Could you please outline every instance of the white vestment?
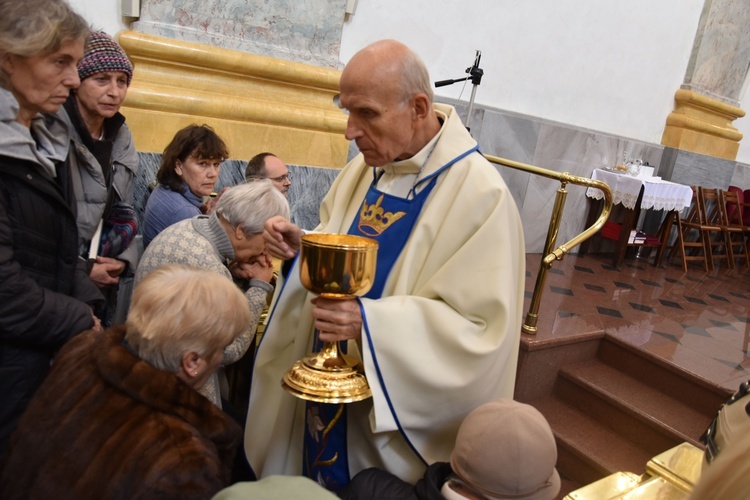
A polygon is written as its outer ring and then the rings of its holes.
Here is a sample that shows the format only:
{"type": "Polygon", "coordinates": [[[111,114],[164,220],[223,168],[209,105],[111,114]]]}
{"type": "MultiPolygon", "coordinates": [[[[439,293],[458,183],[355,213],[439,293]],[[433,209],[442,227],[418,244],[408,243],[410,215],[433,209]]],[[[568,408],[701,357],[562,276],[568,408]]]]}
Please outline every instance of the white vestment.
{"type": "MultiPolygon", "coordinates": [[[[392,269],[380,299],[361,299],[365,315],[361,342],[349,341],[348,354],[362,357],[374,398],[348,405],[348,456],[351,476],[366,467],[381,467],[414,484],[430,462],[448,461],[461,420],[472,410],[487,401],[513,396],[521,327],[525,272],[525,254],[522,228],[515,202],[496,168],[476,152],[460,160],[440,175],[407,242],[392,269]]],[[[245,448],[250,463],[260,478],[276,474],[301,475],[305,402],[288,394],[281,386],[281,378],[294,362],[312,351],[312,295],[301,286],[296,262],[277,298],[257,354],[246,427],[245,448]]],[[[321,205],[321,222],[317,232],[347,233],[373,180],[373,172],[360,154],[341,171],[321,205]]],[[[427,160],[418,178],[422,179],[476,145],[452,107],[438,104],[434,107],[445,120],[437,142],[416,155],[427,160]]]]}

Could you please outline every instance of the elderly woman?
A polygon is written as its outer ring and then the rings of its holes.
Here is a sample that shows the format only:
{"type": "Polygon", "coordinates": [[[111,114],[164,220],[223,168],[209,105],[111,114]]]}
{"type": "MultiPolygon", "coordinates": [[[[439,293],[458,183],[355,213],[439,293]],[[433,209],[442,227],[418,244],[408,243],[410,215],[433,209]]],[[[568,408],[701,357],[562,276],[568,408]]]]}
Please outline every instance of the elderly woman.
{"type": "MultiPolygon", "coordinates": [[[[235,278],[245,294],[251,317],[243,334],[224,350],[223,366],[237,362],[255,342],[255,334],[262,311],[273,288],[269,283],[273,274],[272,262],[265,252],[265,244],[262,235],[265,221],[276,215],[289,214],[289,208],[285,197],[267,180],[234,186],[227,190],[217,203],[215,211],[211,216],[202,215],[178,223],[164,230],[145,251],[140,261],[135,278],[136,285],[157,267],[171,263],[185,264],[212,271],[223,276],[228,280],[235,278]]],[[[218,376],[214,375],[200,392],[218,406],[222,407],[218,376]]]]}
{"type": "Polygon", "coordinates": [[[68,154],[69,136],[65,124],[54,115],[80,82],[76,65],[82,56],[88,31],[86,22],[62,0],[30,0],[26,1],[0,0],[0,167],[0,456],[7,443],[7,438],[31,397],[47,373],[54,353],[71,337],[85,330],[99,326],[91,305],[101,306],[101,296],[86,274],[83,262],[79,260],[74,200],[66,160],[68,154]]]}
{"type": "Polygon", "coordinates": [[[133,66],[122,48],[106,33],[94,32],[88,38],[83,58],[78,62],[78,72],[81,82],[80,87],[71,93],[60,114],[72,130],[72,141],[69,158],[74,191],[77,201],[77,213],[80,253],[85,259],[89,257],[93,238],[99,226],[103,226],[103,240],[94,242],[93,255],[98,256],[88,260],[90,278],[107,296],[107,309],[102,319],[107,327],[116,307],[117,287],[120,277],[129,271],[132,276],[137,264],[137,247],[131,243],[136,233],[135,213],[132,207],[132,181],[138,168],[138,159],[131,133],[125,122],[125,117],[119,113],[133,75],[133,66]]]}
{"type": "Polygon", "coordinates": [[[136,288],[127,321],[102,333],[91,331],[72,339],[60,352],[48,378],[36,394],[13,436],[0,482],[4,500],[35,498],[176,498],[208,498],[229,483],[234,454],[241,437],[241,427],[197,392],[210,378],[222,360],[224,348],[243,332],[251,317],[242,293],[227,278],[212,272],[172,264],[151,272],[136,288]]]}
{"type": "Polygon", "coordinates": [[[207,125],[191,125],[178,132],[163,152],[161,164],[157,174],[158,185],[150,195],[146,207],[142,232],[144,246],[148,246],[161,231],[175,223],[202,213],[201,208],[205,199],[213,193],[220,171],[221,164],[229,155],[228,150],[223,140],[207,125]]]}

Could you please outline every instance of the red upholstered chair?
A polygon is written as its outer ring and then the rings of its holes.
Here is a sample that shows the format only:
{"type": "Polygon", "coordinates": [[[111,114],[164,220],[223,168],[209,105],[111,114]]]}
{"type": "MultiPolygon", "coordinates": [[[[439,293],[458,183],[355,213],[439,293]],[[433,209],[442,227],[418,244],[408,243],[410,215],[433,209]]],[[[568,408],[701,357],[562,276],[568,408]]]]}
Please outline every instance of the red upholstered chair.
{"type": "MultiPolygon", "coordinates": [[[[738,200],[738,204],[725,205],[727,219],[729,223],[738,223],[738,212],[742,211],[742,206],[744,203],[744,194],[742,189],[736,186],[729,186],[727,191],[736,193],[738,200]]],[[[745,214],[742,212],[742,220],[746,220],[745,214]]]]}
{"type": "Polygon", "coordinates": [[[729,259],[733,262],[736,255],[744,257],[746,267],[750,267],[750,253],[748,252],[747,237],[750,233],[750,226],[746,226],[743,222],[743,205],[740,203],[742,192],[735,190],[725,191],[721,190],[719,207],[725,212],[721,216],[721,226],[725,236],[729,252],[729,259]]]}

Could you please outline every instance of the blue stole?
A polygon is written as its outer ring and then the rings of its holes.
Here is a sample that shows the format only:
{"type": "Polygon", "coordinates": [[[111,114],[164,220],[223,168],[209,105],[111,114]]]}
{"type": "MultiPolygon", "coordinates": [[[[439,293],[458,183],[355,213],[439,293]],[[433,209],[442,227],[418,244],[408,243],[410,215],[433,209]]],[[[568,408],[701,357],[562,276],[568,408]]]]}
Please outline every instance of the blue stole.
{"type": "MultiPolygon", "coordinates": [[[[373,168],[373,180],[362,204],[359,213],[348,230],[348,234],[364,236],[377,240],[379,244],[374,284],[365,297],[375,299],[381,297],[387,279],[393,266],[409,238],[426,201],[435,185],[439,175],[464,157],[479,149],[475,146],[452,160],[430,175],[420,180],[412,187],[407,198],[400,198],[378,190],[376,184],[384,172],[377,173],[373,168]],[[416,187],[426,185],[417,195],[416,187]]],[[[346,404],[327,404],[307,401],[305,415],[306,428],[303,451],[303,474],[332,491],[341,491],[350,481],[346,443],[347,419],[346,404]]],[[[322,347],[315,330],[315,351],[322,347]]],[[[340,348],[345,352],[346,342],[340,344],[340,348]]]]}

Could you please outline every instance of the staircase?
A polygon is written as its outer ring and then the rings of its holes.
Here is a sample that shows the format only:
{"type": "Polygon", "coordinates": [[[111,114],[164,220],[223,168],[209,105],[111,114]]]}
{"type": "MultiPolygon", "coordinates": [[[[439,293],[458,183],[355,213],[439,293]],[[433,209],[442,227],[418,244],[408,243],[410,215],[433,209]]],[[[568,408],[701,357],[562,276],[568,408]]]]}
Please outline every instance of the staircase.
{"type": "Polygon", "coordinates": [[[522,345],[515,399],[531,404],[543,413],[552,427],[558,446],[558,470],[562,475],[578,485],[585,485],[618,471],[642,474],[648,461],[653,457],[683,442],[702,447],[699,438],[721,405],[730,395],[727,391],[679,369],[663,360],[607,335],[581,337],[576,344],[557,345],[553,342],[533,346],[534,338],[526,339],[526,348],[522,345]]]}

